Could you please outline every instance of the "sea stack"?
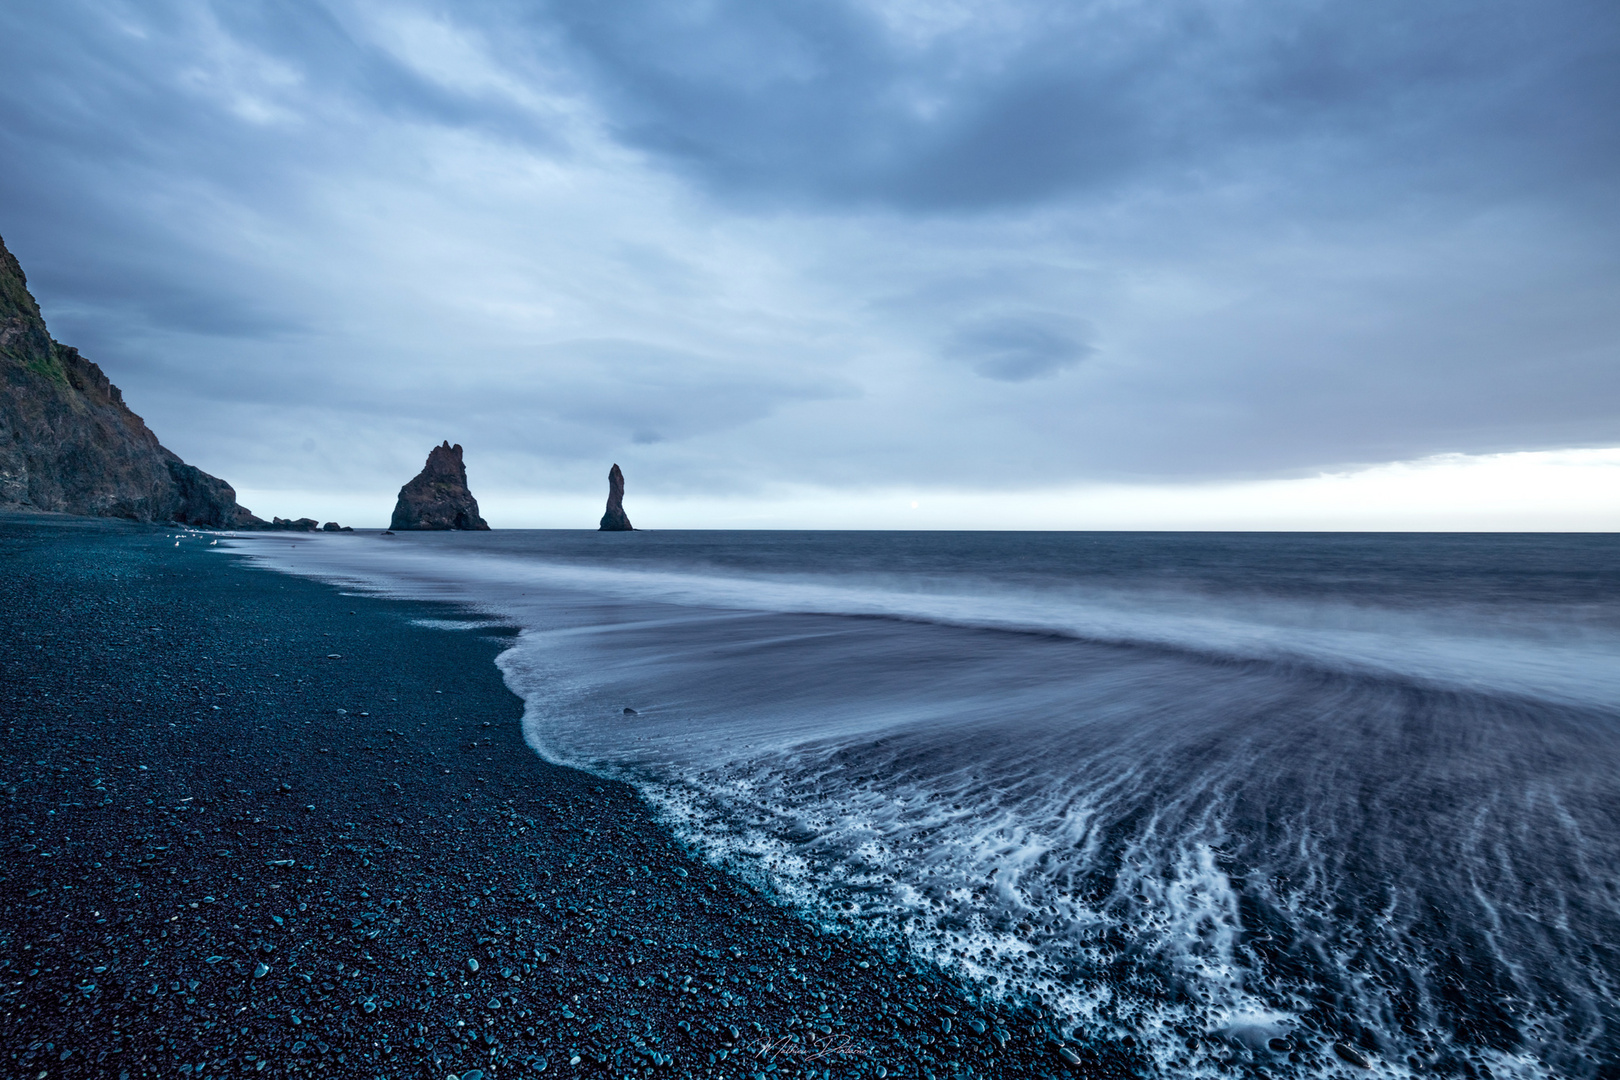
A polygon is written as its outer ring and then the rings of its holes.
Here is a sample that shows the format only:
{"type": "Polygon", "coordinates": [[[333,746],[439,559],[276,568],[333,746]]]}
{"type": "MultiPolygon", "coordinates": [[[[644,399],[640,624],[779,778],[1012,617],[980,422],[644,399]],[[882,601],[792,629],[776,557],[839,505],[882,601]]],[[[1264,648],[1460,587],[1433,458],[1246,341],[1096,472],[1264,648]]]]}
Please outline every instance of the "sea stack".
{"type": "Polygon", "coordinates": [[[624,491],[624,476],[616,462],[609,472],[609,494],[605,512],[600,522],[599,531],[633,531],[633,527],[622,506],[624,491]]]}
{"type": "Polygon", "coordinates": [[[488,530],[490,526],[480,517],[477,502],[468,488],[462,447],[446,442],[432,449],[421,472],[401,488],[390,526],[391,530],[488,530]]]}

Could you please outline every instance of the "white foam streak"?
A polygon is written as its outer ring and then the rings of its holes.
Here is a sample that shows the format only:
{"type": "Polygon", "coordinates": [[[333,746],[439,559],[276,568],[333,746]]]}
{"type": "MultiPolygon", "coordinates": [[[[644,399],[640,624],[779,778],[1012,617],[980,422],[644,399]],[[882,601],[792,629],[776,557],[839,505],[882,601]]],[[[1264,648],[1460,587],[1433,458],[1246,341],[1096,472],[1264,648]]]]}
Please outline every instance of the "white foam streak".
{"type": "Polygon", "coordinates": [[[391,592],[433,596],[454,590],[465,602],[515,618],[523,614],[525,593],[576,592],[637,602],[746,611],[882,616],[961,626],[1061,634],[1096,642],[1156,646],[1242,660],[1286,660],[1594,705],[1620,704],[1620,633],[1584,624],[1581,611],[1547,612],[1530,628],[1481,610],[1407,612],[1380,606],[1089,587],[1019,589],[1007,583],[981,580],[943,584],[872,577],[856,586],[808,577],[658,571],[597,566],[465,551],[448,560],[442,551],[397,545],[361,547],[324,537],[289,548],[246,541],[246,549],[269,566],[391,592]]]}
{"type": "MultiPolygon", "coordinates": [[[[263,564],[394,595],[454,601],[525,629],[498,664],[525,704],[525,736],[547,758],[635,782],[676,833],[710,858],[823,919],[905,939],[919,952],[982,980],[991,992],[1039,993],[1055,1011],[1089,1030],[1133,1035],[1162,1076],[1230,1076],[1234,1062],[1299,1075],[1267,1046],[1273,1037],[1310,1035],[1324,1052],[1333,1023],[1354,1022],[1390,1046],[1377,1074],[1413,1076],[1400,1055],[1444,1034],[1442,966],[1418,931],[1436,879],[1361,803],[1353,752],[1401,745],[1415,733],[1408,682],[1358,678],[1391,674],[1423,684],[1607,706],[1620,702],[1620,639],[1573,611],[1527,624],[1485,610],[1422,610],[1071,585],[1036,587],[983,579],[843,578],[593,566],[529,556],[320,537],[244,544],[263,564]],[[1394,1004],[1398,979],[1418,1002],[1424,1033],[1413,1037],[1394,1004]],[[1362,889],[1346,850],[1365,839],[1364,851],[1383,884],[1362,889]],[[964,633],[921,624],[1039,632],[1040,639],[964,633]],[[767,613],[881,617],[885,620],[782,618],[767,613]],[[1245,902],[1261,907],[1272,924],[1245,924],[1245,902]],[[1265,778],[1292,783],[1288,800],[1272,799],[1265,778]],[[1310,996],[1325,985],[1338,1000],[1326,1014],[1310,996]],[[916,661],[923,675],[891,681],[891,669],[916,661]],[[617,716],[633,696],[636,718],[617,716]],[[1323,1028],[1302,1027],[1313,1009],[1323,1028]]],[[[1550,789],[1513,805],[1484,789],[1432,813],[1437,859],[1461,886],[1447,920],[1470,920],[1501,967],[1529,987],[1513,938],[1558,904],[1502,885],[1534,874],[1513,862],[1514,818],[1551,818],[1586,876],[1584,827],[1550,789]]],[[[1505,730],[1503,699],[1454,694],[1446,752],[1505,730]]],[[[1534,1053],[1467,1048],[1500,1077],[1546,1076],[1534,1053]]],[[[1522,1002],[1516,1019],[1529,1031],[1562,1033],[1568,1019],[1522,1002]]],[[[1381,780],[1397,792],[1414,779],[1398,766],[1381,780]]],[[[465,630],[485,623],[471,618],[439,621],[465,630]]]]}

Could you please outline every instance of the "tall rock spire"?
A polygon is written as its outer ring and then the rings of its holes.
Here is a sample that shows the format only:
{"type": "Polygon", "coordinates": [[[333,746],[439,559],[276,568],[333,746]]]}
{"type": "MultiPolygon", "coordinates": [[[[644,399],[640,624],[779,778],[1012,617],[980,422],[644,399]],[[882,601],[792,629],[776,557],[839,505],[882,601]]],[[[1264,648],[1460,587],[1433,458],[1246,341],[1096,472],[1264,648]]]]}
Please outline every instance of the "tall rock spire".
{"type": "Polygon", "coordinates": [[[600,522],[599,531],[633,531],[633,527],[622,506],[625,485],[623,473],[615,462],[609,473],[609,494],[605,512],[600,522]]]}

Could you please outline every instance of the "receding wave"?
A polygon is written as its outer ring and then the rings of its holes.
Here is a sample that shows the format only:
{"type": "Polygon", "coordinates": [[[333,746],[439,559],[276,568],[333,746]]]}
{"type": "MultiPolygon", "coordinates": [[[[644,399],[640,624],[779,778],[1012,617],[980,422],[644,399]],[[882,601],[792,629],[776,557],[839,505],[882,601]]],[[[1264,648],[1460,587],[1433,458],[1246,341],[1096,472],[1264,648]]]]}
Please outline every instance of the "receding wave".
{"type": "MultiPolygon", "coordinates": [[[[368,551],[328,544],[304,554],[295,564],[306,572],[385,591],[440,595],[457,588],[484,603],[513,604],[512,589],[566,590],[633,601],[738,610],[885,617],[1009,631],[1057,634],[1097,642],[1175,649],[1224,658],[1300,662],[1342,670],[1391,674],[1438,682],[1596,704],[1620,704],[1620,632],[1609,626],[1592,626],[1581,609],[1537,611],[1533,620],[1465,605],[1406,611],[1378,605],[1251,596],[1214,596],[1155,587],[1121,588],[1044,583],[1038,588],[1010,586],[992,579],[918,582],[868,573],[855,584],[787,574],[769,576],[603,567],[467,552],[448,565],[439,550],[368,551]]],[[[293,565],[273,549],[258,556],[269,563],[293,565]]]]}
{"type": "Polygon", "coordinates": [[[1599,573],[1609,549],[1554,543],[1451,549],[1348,540],[1326,560],[1308,542],[1234,541],[1213,561],[1192,540],[1141,558],[1152,542],[1047,541],[1038,561],[1019,538],[936,539],[887,554],[862,538],[803,541],[717,540],[648,550],[540,536],[408,543],[254,545],[268,564],[366,589],[452,601],[523,629],[499,664],[526,704],[526,737],[546,757],[635,783],[693,848],[820,918],[896,938],[979,979],[987,992],[1036,995],[1080,1026],[1133,1040],[1165,1076],[1321,1075],[1351,1046],[1385,1076],[1600,1077],[1620,1055],[1616,979],[1620,977],[1620,716],[1613,659],[1620,590],[1599,573]],[[1298,570],[1279,588],[1274,561],[1298,570]],[[1355,558],[1374,569],[1347,581],[1355,558]]]}

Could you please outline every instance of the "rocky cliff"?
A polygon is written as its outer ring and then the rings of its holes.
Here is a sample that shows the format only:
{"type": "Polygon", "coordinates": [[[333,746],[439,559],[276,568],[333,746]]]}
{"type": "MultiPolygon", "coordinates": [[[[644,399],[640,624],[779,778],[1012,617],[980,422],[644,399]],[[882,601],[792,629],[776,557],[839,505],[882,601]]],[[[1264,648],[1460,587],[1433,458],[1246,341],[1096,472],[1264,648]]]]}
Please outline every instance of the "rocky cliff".
{"type": "Polygon", "coordinates": [[[633,531],[633,527],[622,505],[624,493],[624,476],[616,462],[611,468],[609,475],[609,494],[605,512],[599,526],[599,531],[633,531]]]}
{"type": "Polygon", "coordinates": [[[489,526],[480,516],[477,502],[468,488],[462,446],[445,443],[432,449],[423,470],[400,490],[390,527],[394,530],[488,530],[489,526]]]}
{"type": "Polygon", "coordinates": [[[120,393],[98,366],[51,338],[19,264],[0,239],[0,506],[150,521],[172,521],[207,528],[251,528],[264,524],[236,502],[231,485],[188,464],[161,445],[143,421],[126,406],[120,393]]]}

